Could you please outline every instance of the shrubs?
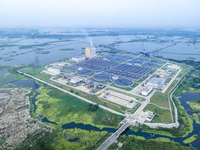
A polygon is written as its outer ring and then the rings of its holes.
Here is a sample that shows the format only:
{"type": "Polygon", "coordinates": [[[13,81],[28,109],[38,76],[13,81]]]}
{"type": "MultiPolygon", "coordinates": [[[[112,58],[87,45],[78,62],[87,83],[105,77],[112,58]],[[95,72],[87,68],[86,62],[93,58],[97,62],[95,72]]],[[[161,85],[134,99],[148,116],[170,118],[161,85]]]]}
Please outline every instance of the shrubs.
{"type": "Polygon", "coordinates": [[[87,110],[91,111],[95,111],[99,108],[98,104],[94,105],[93,104],[89,104],[88,109],[87,110]]]}

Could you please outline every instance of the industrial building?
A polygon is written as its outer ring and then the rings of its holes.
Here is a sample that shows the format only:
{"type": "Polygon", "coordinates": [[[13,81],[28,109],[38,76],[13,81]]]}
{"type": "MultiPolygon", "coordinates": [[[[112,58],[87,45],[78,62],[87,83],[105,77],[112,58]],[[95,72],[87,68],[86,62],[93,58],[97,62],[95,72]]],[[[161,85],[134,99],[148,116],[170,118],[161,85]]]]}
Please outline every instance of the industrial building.
{"type": "Polygon", "coordinates": [[[146,119],[144,120],[151,122],[155,115],[155,113],[148,110],[146,111],[145,112],[146,119]]]}
{"type": "Polygon", "coordinates": [[[83,80],[83,79],[79,77],[78,77],[74,76],[76,77],[71,78],[69,84],[69,85],[74,86],[78,86],[80,82],[81,83],[83,80]]]}
{"type": "Polygon", "coordinates": [[[172,69],[168,69],[166,70],[160,70],[156,73],[153,75],[156,77],[162,78],[166,80],[172,76],[173,72],[173,70],[172,69]]]}
{"type": "Polygon", "coordinates": [[[86,46],[85,53],[85,54],[88,59],[95,58],[97,57],[96,50],[96,48],[94,47],[87,48],[86,46]]]}
{"type": "Polygon", "coordinates": [[[167,66],[169,68],[167,69],[179,70],[180,68],[180,66],[173,64],[171,64],[167,66]]]}
{"type": "Polygon", "coordinates": [[[142,95],[147,96],[152,90],[153,89],[152,86],[147,86],[143,88],[142,91],[142,95]]]}
{"type": "Polygon", "coordinates": [[[85,56],[81,56],[77,57],[72,57],[71,59],[72,61],[77,62],[77,63],[85,60],[85,56]]]}
{"type": "Polygon", "coordinates": [[[156,89],[161,89],[163,85],[164,85],[166,80],[161,78],[152,78],[147,82],[147,86],[151,86],[156,89]]]}
{"type": "Polygon", "coordinates": [[[60,69],[56,68],[58,67],[52,66],[46,69],[48,70],[44,72],[46,73],[54,76],[61,74],[60,73],[60,69]]]}

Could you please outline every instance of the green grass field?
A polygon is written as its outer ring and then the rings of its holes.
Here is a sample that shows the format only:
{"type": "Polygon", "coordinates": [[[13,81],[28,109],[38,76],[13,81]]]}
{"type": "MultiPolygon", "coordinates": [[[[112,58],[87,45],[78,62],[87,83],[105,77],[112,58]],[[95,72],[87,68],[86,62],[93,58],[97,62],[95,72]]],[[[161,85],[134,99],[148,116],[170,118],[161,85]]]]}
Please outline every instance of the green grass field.
{"type": "Polygon", "coordinates": [[[159,105],[159,106],[169,108],[169,105],[168,98],[167,94],[159,92],[157,92],[151,97],[151,101],[150,99],[151,103],[153,103],[159,105]]]}
{"type": "Polygon", "coordinates": [[[148,110],[156,113],[155,116],[152,121],[154,123],[171,123],[171,118],[170,111],[168,110],[162,109],[154,105],[150,104],[149,104],[145,107],[144,111],[148,110]]]}

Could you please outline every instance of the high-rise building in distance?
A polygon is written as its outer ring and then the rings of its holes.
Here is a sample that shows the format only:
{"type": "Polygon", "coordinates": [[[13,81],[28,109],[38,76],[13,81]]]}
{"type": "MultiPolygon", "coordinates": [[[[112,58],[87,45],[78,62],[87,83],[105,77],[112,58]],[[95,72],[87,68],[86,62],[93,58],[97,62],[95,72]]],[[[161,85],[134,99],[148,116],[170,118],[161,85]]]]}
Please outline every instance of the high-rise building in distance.
{"type": "Polygon", "coordinates": [[[87,48],[86,46],[85,53],[86,57],[90,59],[93,58],[97,57],[96,52],[96,48],[94,47],[87,48]]]}

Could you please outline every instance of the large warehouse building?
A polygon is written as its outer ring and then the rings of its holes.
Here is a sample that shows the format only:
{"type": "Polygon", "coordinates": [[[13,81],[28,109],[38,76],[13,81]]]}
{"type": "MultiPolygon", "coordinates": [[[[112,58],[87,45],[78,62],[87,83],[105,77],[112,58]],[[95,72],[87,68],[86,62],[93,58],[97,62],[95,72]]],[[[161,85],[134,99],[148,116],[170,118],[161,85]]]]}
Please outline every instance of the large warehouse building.
{"type": "Polygon", "coordinates": [[[158,89],[162,88],[162,87],[165,83],[165,79],[159,78],[152,78],[147,82],[147,86],[151,86],[156,89],[158,89]]]}

